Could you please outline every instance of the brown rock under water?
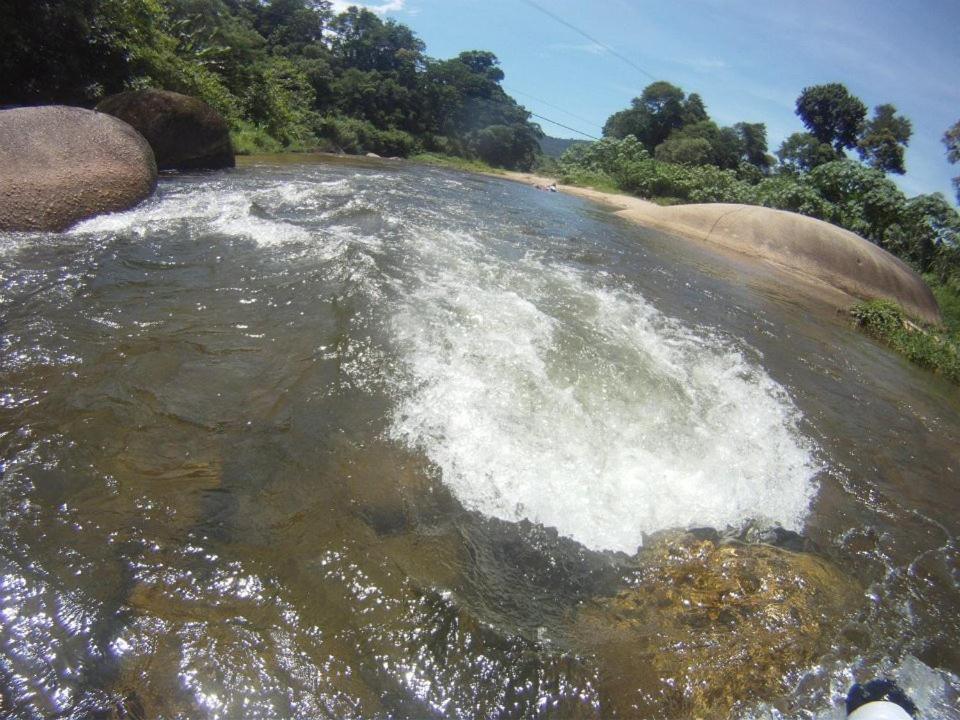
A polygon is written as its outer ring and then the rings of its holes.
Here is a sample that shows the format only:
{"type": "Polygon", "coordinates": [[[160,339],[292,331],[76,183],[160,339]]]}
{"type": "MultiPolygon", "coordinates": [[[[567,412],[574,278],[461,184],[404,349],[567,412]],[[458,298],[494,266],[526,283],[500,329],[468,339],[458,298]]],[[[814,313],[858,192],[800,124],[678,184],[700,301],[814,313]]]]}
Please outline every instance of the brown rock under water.
{"type": "Polygon", "coordinates": [[[824,560],[808,553],[796,553],[771,546],[698,540],[689,534],[665,539],[639,555],[633,586],[612,597],[599,598],[583,607],[577,615],[575,636],[596,654],[601,670],[601,693],[612,704],[604,709],[610,716],[657,718],[728,718],[737,705],[771,698],[783,692],[785,675],[808,666],[823,652],[840,620],[853,606],[858,595],[849,578],[824,560]]]}
{"type": "Polygon", "coordinates": [[[44,106],[0,110],[0,230],[63,230],[80,220],[99,214],[127,209],[147,197],[155,187],[157,170],[153,154],[147,142],[129,125],[111,116],[80,108],[64,106],[44,106]]]}

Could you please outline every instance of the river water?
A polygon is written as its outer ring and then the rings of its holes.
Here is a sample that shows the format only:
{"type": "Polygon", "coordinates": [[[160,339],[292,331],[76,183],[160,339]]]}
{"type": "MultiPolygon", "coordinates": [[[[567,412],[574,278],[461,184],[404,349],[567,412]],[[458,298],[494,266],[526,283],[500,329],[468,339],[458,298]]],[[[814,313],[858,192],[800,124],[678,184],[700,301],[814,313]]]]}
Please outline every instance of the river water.
{"type": "Polygon", "coordinates": [[[843,314],[790,292],[783,278],[716,251],[622,222],[591,203],[509,182],[399,163],[263,158],[228,172],[162,178],[155,196],[130,212],[92,219],[63,234],[0,234],[0,715],[18,718],[373,718],[844,717],[839,705],[850,682],[886,675],[900,681],[928,718],[960,718],[960,555],[960,399],[955,388],[854,332],[843,314]]]}

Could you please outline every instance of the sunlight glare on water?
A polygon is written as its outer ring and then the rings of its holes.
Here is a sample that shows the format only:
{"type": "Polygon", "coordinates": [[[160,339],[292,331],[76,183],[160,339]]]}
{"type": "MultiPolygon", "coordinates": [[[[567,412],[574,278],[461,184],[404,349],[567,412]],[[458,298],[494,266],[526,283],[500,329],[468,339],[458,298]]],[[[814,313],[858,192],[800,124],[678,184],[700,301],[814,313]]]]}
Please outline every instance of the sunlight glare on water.
{"type": "Polygon", "coordinates": [[[836,717],[850,681],[886,672],[911,690],[927,718],[953,720],[960,691],[956,452],[960,408],[935,377],[909,366],[836,319],[755,284],[756,275],[668,236],[623,224],[589,203],[496,180],[397,163],[285,157],[233,171],[164,177],[153,197],[131,211],[90,219],[66,233],[0,233],[0,715],[20,719],[114,717],[394,719],[505,717],[542,718],[836,717]]]}

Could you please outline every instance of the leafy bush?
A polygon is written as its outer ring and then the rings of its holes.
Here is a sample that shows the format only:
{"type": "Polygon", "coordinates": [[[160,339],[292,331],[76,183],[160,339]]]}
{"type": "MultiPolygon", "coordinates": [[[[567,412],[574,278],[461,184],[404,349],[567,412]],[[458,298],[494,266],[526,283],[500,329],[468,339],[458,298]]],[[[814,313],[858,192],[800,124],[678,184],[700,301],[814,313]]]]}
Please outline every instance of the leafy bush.
{"type": "Polygon", "coordinates": [[[412,159],[420,163],[434,166],[459,170],[470,172],[478,172],[488,174],[502,174],[503,170],[488,165],[478,160],[465,158],[448,154],[426,153],[421,153],[414,156],[412,159]]]}
{"type": "Polygon", "coordinates": [[[886,231],[901,217],[906,200],[902,192],[881,172],[851,160],[838,160],[815,167],[806,177],[806,182],[834,207],[833,216],[824,218],[882,245],[886,231]]]}
{"type": "Polygon", "coordinates": [[[916,364],[942,374],[953,382],[960,384],[960,347],[947,336],[906,323],[902,308],[887,300],[874,300],[857,304],[851,311],[856,324],[869,334],[901,353],[916,364]]]}
{"type": "Polygon", "coordinates": [[[312,107],[315,97],[314,90],[304,73],[292,62],[285,58],[273,56],[255,66],[252,80],[244,99],[246,107],[245,116],[257,124],[264,126],[269,134],[286,145],[309,145],[314,138],[312,128],[316,120],[312,107]]]}
{"type": "Polygon", "coordinates": [[[797,177],[789,174],[785,174],[763,179],[754,189],[754,197],[757,204],[772,208],[792,211],[801,214],[820,219],[827,219],[835,213],[833,206],[815,189],[797,177]]]}
{"type": "Polygon", "coordinates": [[[931,287],[941,311],[945,327],[953,335],[955,343],[960,344],[960,282],[951,282],[941,283],[935,275],[929,274],[923,277],[931,287]]]}
{"type": "Polygon", "coordinates": [[[235,153],[239,155],[246,155],[268,153],[276,153],[283,150],[283,145],[269,134],[264,127],[247,122],[239,122],[231,130],[231,138],[235,153]]]}
{"type": "Polygon", "coordinates": [[[386,156],[397,156],[406,157],[418,151],[420,145],[413,136],[399,129],[381,130],[367,121],[351,118],[327,116],[321,119],[317,126],[318,134],[334,143],[338,149],[345,153],[360,154],[371,152],[386,156]]]}
{"type": "Polygon", "coordinates": [[[161,36],[156,45],[138,48],[136,52],[137,65],[142,72],[127,83],[128,89],[139,89],[149,87],[169,90],[200,98],[216,110],[229,122],[237,122],[241,116],[241,100],[231,93],[219,76],[206,67],[179,56],[174,52],[175,42],[169,37],[161,36]]]}
{"type": "Polygon", "coordinates": [[[608,175],[600,171],[571,169],[566,171],[561,171],[559,177],[560,181],[565,184],[583,186],[595,188],[603,191],[618,192],[620,187],[616,181],[608,175]]]}
{"type": "Polygon", "coordinates": [[[561,171],[584,170],[601,173],[612,176],[626,166],[646,161],[651,158],[643,145],[631,134],[620,140],[605,138],[593,143],[580,143],[573,145],[565,151],[559,160],[561,171]]]}
{"type": "Polygon", "coordinates": [[[722,170],[710,165],[690,167],[683,181],[688,187],[687,196],[691,202],[700,203],[750,203],[754,201],[754,194],[751,186],[738,180],[734,170],[722,170]]]}

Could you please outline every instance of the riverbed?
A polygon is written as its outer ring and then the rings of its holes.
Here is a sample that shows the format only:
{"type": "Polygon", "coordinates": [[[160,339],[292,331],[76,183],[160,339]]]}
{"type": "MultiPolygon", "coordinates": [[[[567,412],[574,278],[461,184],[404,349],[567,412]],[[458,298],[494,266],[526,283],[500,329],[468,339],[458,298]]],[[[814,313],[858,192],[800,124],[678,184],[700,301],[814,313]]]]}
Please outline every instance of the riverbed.
{"type": "Polygon", "coordinates": [[[797,292],[767,267],[621,220],[594,203],[492,178],[395,162],[259,158],[231,171],[164,176],[154,197],[129,212],[92,219],[63,234],[0,233],[0,713],[13,717],[370,718],[840,717],[848,684],[883,674],[898,679],[929,718],[960,718],[960,555],[960,400],[954,387],[854,331],[846,315],[797,292]]]}

